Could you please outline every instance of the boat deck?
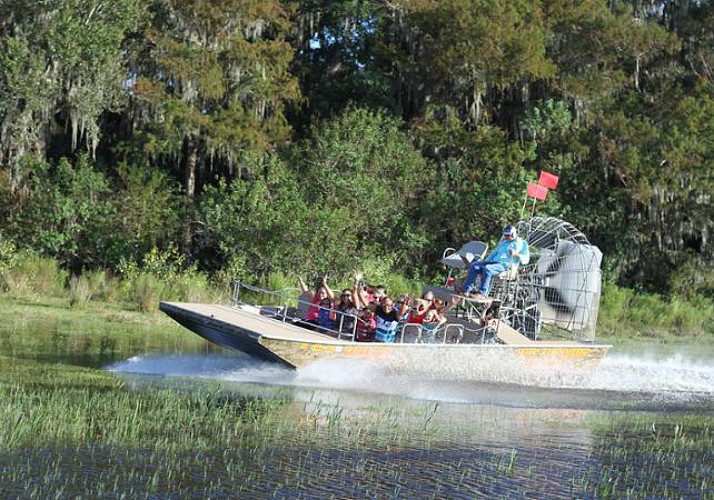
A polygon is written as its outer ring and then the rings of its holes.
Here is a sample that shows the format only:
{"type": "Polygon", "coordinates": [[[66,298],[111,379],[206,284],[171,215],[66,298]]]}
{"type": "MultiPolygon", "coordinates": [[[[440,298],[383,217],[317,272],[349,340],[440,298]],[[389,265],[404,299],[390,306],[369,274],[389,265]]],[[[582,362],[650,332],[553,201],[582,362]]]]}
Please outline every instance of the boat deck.
{"type": "Polygon", "coordinates": [[[209,319],[229,325],[240,325],[242,329],[252,332],[260,337],[268,339],[316,343],[325,342],[333,343],[337,341],[334,337],[312,331],[302,327],[260,315],[258,307],[253,311],[245,310],[227,305],[223,305],[200,303],[162,302],[162,311],[171,308],[181,309],[184,314],[195,315],[196,319],[204,321],[209,319]]]}

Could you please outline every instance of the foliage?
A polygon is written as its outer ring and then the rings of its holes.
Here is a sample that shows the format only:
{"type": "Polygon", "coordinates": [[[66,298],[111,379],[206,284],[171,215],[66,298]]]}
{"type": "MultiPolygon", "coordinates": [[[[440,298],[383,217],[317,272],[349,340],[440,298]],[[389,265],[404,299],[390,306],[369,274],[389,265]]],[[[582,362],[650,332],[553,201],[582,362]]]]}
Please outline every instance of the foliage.
{"type": "Polygon", "coordinates": [[[126,299],[140,311],[157,311],[160,300],[210,302],[214,300],[216,294],[211,288],[207,277],[196,269],[195,265],[186,265],[184,255],[180,254],[175,247],[170,247],[166,250],[162,251],[155,247],[142,257],[141,261],[123,259],[120,264],[119,269],[123,279],[121,283],[126,299]]]}
{"type": "Polygon", "coordinates": [[[181,176],[187,196],[192,198],[203,174],[223,162],[230,172],[250,156],[268,151],[274,141],[286,139],[289,130],[283,116],[284,105],[299,97],[299,89],[293,76],[287,71],[294,51],[284,40],[289,11],[280,1],[267,1],[165,0],[157,2],[153,14],[137,46],[136,67],[138,73],[134,87],[133,103],[145,112],[129,117],[138,131],[130,138],[133,154],[156,161],[168,159],[170,163],[182,159],[184,171],[181,176]]]}
{"type": "Polygon", "coordinates": [[[400,273],[412,277],[432,277],[441,250],[473,238],[490,239],[502,224],[520,217],[524,188],[543,168],[560,175],[561,185],[537,210],[570,220],[606,253],[606,265],[622,285],[637,287],[671,298],[684,295],[713,297],[714,267],[711,160],[712,151],[714,3],[706,2],[659,2],[430,0],[381,2],[367,1],[120,0],[101,3],[76,0],[20,1],[0,2],[0,195],[0,229],[9,245],[55,259],[76,277],[95,270],[117,271],[122,258],[138,262],[153,249],[181,248],[186,269],[193,265],[225,282],[233,274],[262,282],[273,273],[346,276],[369,257],[378,274],[400,273]]]}
{"type": "Polygon", "coordinates": [[[623,337],[643,335],[653,337],[661,336],[665,332],[679,334],[700,334],[704,332],[711,332],[711,319],[714,315],[714,302],[702,296],[693,296],[686,300],[676,297],[668,300],[656,294],[638,293],[630,289],[620,287],[612,283],[606,283],[603,291],[598,322],[598,326],[606,336],[614,335],[623,337]]]}
{"type": "Polygon", "coordinates": [[[16,259],[16,249],[14,243],[10,240],[6,238],[0,232],[0,273],[4,273],[13,267],[16,259]]]}
{"type": "Polygon", "coordinates": [[[115,265],[122,259],[138,259],[157,247],[165,248],[175,243],[174,238],[182,229],[181,216],[185,211],[178,197],[178,187],[165,172],[158,169],[124,163],[120,163],[117,170],[122,189],[117,192],[115,198],[119,216],[115,222],[115,238],[107,256],[107,263],[115,265]]]}
{"type": "Polygon", "coordinates": [[[315,271],[324,270],[338,273],[354,268],[358,261],[375,254],[388,260],[393,257],[396,269],[408,270],[413,264],[415,255],[429,239],[420,223],[419,202],[429,190],[434,174],[399,126],[399,122],[386,114],[362,109],[350,108],[340,115],[313,128],[311,136],[297,147],[295,162],[302,166],[296,172],[309,206],[308,222],[313,232],[309,254],[315,271]]]}
{"type": "Polygon", "coordinates": [[[108,252],[114,237],[112,225],[117,216],[116,206],[111,201],[112,188],[106,176],[94,169],[87,157],[82,156],[74,166],[65,158],[54,167],[41,161],[33,165],[32,174],[29,180],[29,194],[19,193],[12,200],[16,205],[14,210],[9,216],[7,232],[21,248],[27,248],[45,255],[56,257],[62,265],[75,269],[85,266],[102,266],[106,264],[108,252]]]}
{"type": "Polygon", "coordinates": [[[1,158],[5,156],[12,167],[12,185],[18,185],[22,174],[20,166],[25,154],[34,159],[49,145],[55,118],[65,123],[69,134],[66,152],[74,151],[82,139],[90,152],[96,152],[101,134],[99,120],[102,113],[119,110],[124,96],[123,85],[127,75],[122,44],[126,35],[137,27],[144,10],[141,0],[118,0],[104,4],[96,4],[79,0],[54,0],[30,3],[11,0],[0,5],[0,88],[0,126],[3,138],[1,158]]]}
{"type": "Polygon", "coordinates": [[[83,307],[91,298],[91,292],[89,283],[86,277],[82,276],[72,276],[69,282],[70,304],[71,307],[83,307]]]}
{"type": "Polygon", "coordinates": [[[307,208],[299,193],[297,184],[284,165],[276,157],[271,157],[262,162],[255,162],[254,170],[263,169],[253,181],[237,179],[230,183],[222,182],[217,186],[207,188],[200,201],[199,210],[203,229],[198,239],[198,254],[203,262],[215,270],[230,265],[238,273],[233,276],[248,280],[266,277],[273,269],[296,269],[308,258],[307,247],[304,238],[311,229],[306,223],[307,208]]]}
{"type": "Polygon", "coordinates": [[[436,261],[443,249],[474,239],[488,239],[498,234],[506,223],[518,220],[524,199],[524,190],[531,175],[522,167],[527,154],[517,145],[509,143],[499,128],[483,126],[472,132],[460,127],[457,122],[452,121],[444,125],[435,122],[416,130],[422,142],[422,149],[432,156],[439,175],[427,193],[423,216],[436,243],[430,254],[430,261],[436,261]]]}

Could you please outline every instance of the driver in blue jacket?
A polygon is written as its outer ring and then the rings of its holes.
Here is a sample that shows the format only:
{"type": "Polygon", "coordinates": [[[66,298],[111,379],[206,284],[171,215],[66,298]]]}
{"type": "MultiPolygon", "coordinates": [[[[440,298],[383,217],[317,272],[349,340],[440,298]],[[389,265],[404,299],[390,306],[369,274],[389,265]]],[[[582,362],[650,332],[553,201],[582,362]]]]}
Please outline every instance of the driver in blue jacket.
{"type": "Polygon", "coordinates": [[[463,286],[463,295],[476,300],[485,300],[488,294],[492,278],[509,269],[512,264],[527,264],[530,258],[527,242],[518,236],[515,226],[509,225],[503,230],[503,236],[499,243],[484,260],[474,262],[470,265],[466,281],[463,286]],[[481,277],[479,289],[475,294],[473,290],[477,277],[481,277]]]}

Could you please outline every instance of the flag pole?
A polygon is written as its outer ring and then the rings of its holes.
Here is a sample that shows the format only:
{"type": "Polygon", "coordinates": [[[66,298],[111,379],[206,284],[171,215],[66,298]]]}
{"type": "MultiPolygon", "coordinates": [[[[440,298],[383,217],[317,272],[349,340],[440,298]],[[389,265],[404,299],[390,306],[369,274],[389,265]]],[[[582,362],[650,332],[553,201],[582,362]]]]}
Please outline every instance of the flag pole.
{"type": "Polygon", "coordinates": [[[527,205],[528,197],[527,188],[525,192],[524,200],[519,216],[519,220],[521,220],[523,219],[523,215],[525,211],[527,205]]]}

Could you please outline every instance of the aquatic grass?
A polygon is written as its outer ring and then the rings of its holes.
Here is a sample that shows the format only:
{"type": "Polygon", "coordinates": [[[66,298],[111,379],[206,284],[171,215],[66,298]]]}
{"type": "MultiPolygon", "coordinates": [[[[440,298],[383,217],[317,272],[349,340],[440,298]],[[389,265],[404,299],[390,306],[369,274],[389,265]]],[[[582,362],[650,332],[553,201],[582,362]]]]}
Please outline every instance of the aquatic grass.
{"type": "Polygon", "coordinates": [[[44,305],[28,302],[21,299],[10,299],[0,300],[0,316],[7,318],[0,323],[0,354],[27,357],[41,357],[50,355],[103,356],[111,354],[115,356],[128,356],[158,351],[167,352],[183,352],[201,350],[217,351],[218,347],[209,347],[204,340],[179,325],[162,313],[144,313],[128,310],[128,306],[116,303],[100,303],[90,302],[80,309],[70,308],[63,299],[44,300],[44,305]]]}
{"type": "Polygon", "coordinates": [[[107,374],[91,370],[62,367],[38,374],[38,379],[29,384],[3,382],[0,386],[3,398],[0,402],[0,447],[7,449],[25,447],[56,445],[81,445],[89,442],[136,447],[159,448],[165,450],[198,450],[218,446],[241,446],[246,439],[257,434],[269,437],[273,422],[278,416],[282,402],[273,400],[249,400],[208,391],[185,391],[174,389],[128,390],[123,384],[107,374]],[[60,372],[59,380],[52,379],[60,372]]]}
{"type": "Polygon", "coordinates": [[[160,378],[139,381],[99,370],[43,360],[58,360],[57,353],[114,351],[120,353],[183,350],[201,345],[200,339],[159,313],[140,313],[125,303],[87,303],[83,309],[68,309],[66,299],[7,299],[0,302],[0,365],[0,486],[5,496],[44,498],[103,497],[122,498],[193,497],[336,497],[415,498],[522,497],[535,490],[551,498],[621,498],[704,497],[712,490],[712,416],[706,413],[586,412],[593,419],[571,411],[496,408],[485,405],[450,405],[384,397],[376,403],[351,406],[343,401],[321,401],[318,391],[309,401],[293,400],[294,395],[308,390],[256,386],[251,396],[249,384],[160,378]],[[549,430],[572,434],[582,428],[588,444],[582,447],[549,439],[549,430]],[[540,433],[537,445],[524,443],[531,429],[540,433]],[[517,431],[527,424],[528,434],[517,431]]]}
{"type": "MultiPolygon", "coordinates": [[[[157,395],[168,398],[166,417],[158,416],[164,425],[181,425],[180,431],[192,434],[203,424],[206,434],[195,438],[200,446],[188,449],[186,443],[169,443],[170,439],[133,436],[129,443],[141,442],[135,448],[111,441],[109,436],[78,443],[74,449],[51,443],[34,456],[33,448],[13,448],[24,456],[32,456],[32,467],[19,465],[12,470],[4,469],[0,459],[0,474],[39,496],[51,492],[71,493],[77,491],[90,495],[116,496],[128,493],[141,497],[182,495],[211,497],[248,496],[285,498],[306,496],[343,497],[417,498],[522,497],[535,490],[550,498],[617,498],[680,497],[703,491],[710,484],[705,476],[688,490],[686,483],[677,483],[676,463],[656,462],[652,474],[643,476],[642,467],[649,467],[648,456],[641,461],[625,452],[618,452],[616,460],[604,460],[599,447],[579,457],[567,449],[551,448],[546,461],[536,452],[510,446],[492,446],[455,425],[446,436],[427,445],[423,433],[415,432],[410,439],[384,438],[397,430],[406,435],[424,424],[418,421],[431,412],[418,405],[411,409],[382,404],[354,412],[336,411],[344,406],[314,401],[301,409],[288,401],[267,408],[261,404],[252,406],[257,412],[241,420],[250,425],[234,426],[236,412],[220,413],[226,408],[235,409],[240,399],[220,391],[201,391],[201,401],[194,400],[184,391],[171,390],[157,395]],[[322,428],[295,424],[303,415],[318,410],[326,419],[322,428]],[[335,433],[335,423],[345,428],[359,426],[365,429],[358,440],[335,433]],[[220,421],[226,429],[213,433],[208,424],[220,421]],[[394,418],[404,419],[399,430],[389,427],[394,418]],[[90,475],[71,475],[78,469],[96,471],[90,475]],[[187,422],[184,416],[187,410],[196,416],[187,422]],[[110,457],[106,468],[96,468],[110,457]],[[241,438],[230,434],[237,427],[241,438]],[[551,461],[561,455],[561,463],[551,461]],[[373,430],[372,439],[364,439],[373,430]]],[[[631,414],[618,420],[603,418],[595,429],[605,433],[621,430],[628,437],[633,429],[647,430],[648,417],[628,423],[631,414]]],[[[140,391],[126,391],[134,398],[124,411],[155,418],[140,404],[153,405],[140,391]]],[[[446,419],[426,433],[439,435],[445,422],[454,422],[437,410],[431,420],[446,419]]],[[[670,428],[673,437],[685,435],[684,429],[670,428]]],[[[99,419],[107,420],[111,417],[101,411],[99,419]]],[[[177,431],[167,428],[167,435],[177,431]]]]}
{"type": "Polygon", "coordinates": [[[714,416],[703,414],[635,414],[622,415],[610,414],[599,423],[593,422],[597,433],[592,452],[602,466],[596,488],[599,498],[620,498],[627,492],[638,491],[638,496],[648,496],[642,492],[657,492],[655,496],[673,497],[688,496],[683,492],[700,490],[711,487],[712,470],[710,465],[714,459],[714,416]]]}

